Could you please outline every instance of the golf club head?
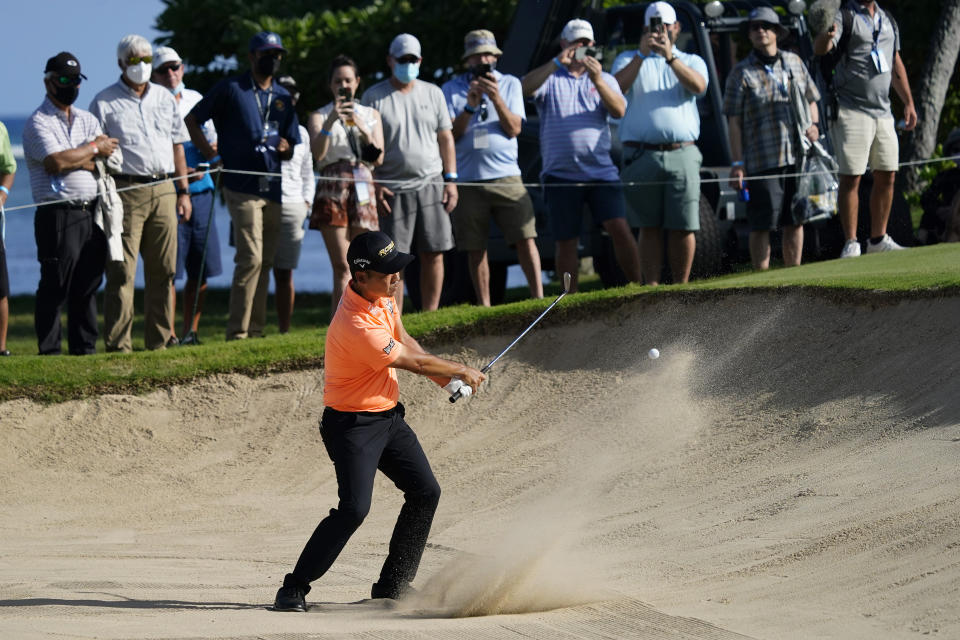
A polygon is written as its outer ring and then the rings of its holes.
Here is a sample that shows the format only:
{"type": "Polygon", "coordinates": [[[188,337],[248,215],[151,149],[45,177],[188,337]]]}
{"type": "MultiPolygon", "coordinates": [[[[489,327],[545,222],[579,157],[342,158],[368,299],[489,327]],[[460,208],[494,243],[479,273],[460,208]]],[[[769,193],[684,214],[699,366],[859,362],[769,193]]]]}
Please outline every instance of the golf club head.
{"type": "Polygon", "coordinates": [[[570,289],[571,281],[571,274],[568,272],[564,272],[563,277],[563,289],[564,293],[568,293],[570,289]]]}

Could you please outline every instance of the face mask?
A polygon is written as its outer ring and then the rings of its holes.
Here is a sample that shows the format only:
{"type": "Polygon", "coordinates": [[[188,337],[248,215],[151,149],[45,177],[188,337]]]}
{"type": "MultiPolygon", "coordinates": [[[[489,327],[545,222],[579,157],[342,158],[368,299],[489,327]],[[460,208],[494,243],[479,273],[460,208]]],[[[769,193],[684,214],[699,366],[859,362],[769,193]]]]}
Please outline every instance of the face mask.
{"type": "Polygon", "coordinates": [[[77,98],[79,93],[79,87],[71,86],[66,87],[56,86],[54,88],[53,97],[60,103],[66,106],[69,106],[73,104],[77,98]]]}
{"type": "Polygon", "coordinates": [[[394,67],[393,74],[397,80],[404,84],[407,84],[413,81],[418,77],[419,71],[420,63],[396,63],[394,67]]]}
{"type": "Polygon", "coordinates": [[[256,71],[262,76],[267,77],[271,77],[275,75],[279,69],[281,60],[278,56],[265,56],[256,60],[256,71]]]}
{"type": "Polygon", "coordinates": [[[182,93],[184,84],[181,82],[179,85],[174,88],[168,90],[175,96],[178,96],[182,93]]]}
{"type": "Polygon", "coordinates": [[[124,73],[131,82],[138,85],[147,83],[151,77],[152,67],[151,63],[141,62],[137,64],[129,66],[125,69],[124,73]]]}

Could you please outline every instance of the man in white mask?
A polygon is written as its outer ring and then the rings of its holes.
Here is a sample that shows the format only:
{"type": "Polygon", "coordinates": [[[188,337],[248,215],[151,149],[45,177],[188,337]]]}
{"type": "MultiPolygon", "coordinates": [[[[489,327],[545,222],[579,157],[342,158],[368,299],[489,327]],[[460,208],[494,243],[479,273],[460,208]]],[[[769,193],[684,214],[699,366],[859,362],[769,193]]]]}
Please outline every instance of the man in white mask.
{"type": "MultiPolygon", "coordinates": [[[[450,117],[443,92],[434,84],[417,79],[422,58],[420,41],[411,34],[399,34],[391,43],[387,60],[392,72],[391,77],[369,88],[363,95],[363,104],[374,108],[381,113],[385,146],[383,163],[375,169],[374,176],[380,183],[376,194],[380,217],[380,228],[396,242],[399,251],[409,253],[414,247],[420,260],[421,309],[430,310],[438,308],[444,276],[443,252],[453,248],[454,240],[449,214],[455,209],[458,200],[456,152],[450,117]]],[[[402,309],[403,289],[402,283],[395,296],[402,309]]]]}
{"type": "Polygon", "coordinates": [[[117,58],[122,74],[119,80],[96,95],[90,105],[90,112],[98,119],[106,135],[119,139],[123,158],[122,173],[115,177],[119,189],[134,187],[120,192],[124,213],[122,241],[125,261],[108,263],[104,307],[105,343],[107,351],[131,352],[133,348],[131,333],[134,309],[134,283],[138,254],[143,256],[145,283],[144,303],[145,345],[147,349],[163,349],[173,341],[172,303],[170,291],[176,268],[178,218],[183,221],[189,220],[192,212],[183,143],[190,139],[177,103],[170,91],[150,82],[154,54],[150,44],[143,36],[129,35],[120,40],[117,50],[117,58]]]}

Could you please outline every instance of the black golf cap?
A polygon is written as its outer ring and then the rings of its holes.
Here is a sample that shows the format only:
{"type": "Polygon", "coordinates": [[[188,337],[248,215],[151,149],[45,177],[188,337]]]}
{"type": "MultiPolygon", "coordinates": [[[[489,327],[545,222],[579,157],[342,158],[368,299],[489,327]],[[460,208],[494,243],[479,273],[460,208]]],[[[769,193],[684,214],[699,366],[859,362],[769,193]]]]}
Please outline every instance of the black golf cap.
{"type": "Polygon", "coordinates": [[[44,71],[45,73],[52,72],[59,75],[79,76],[84,79],[88,79],[81,72],[80,64],[76,57],[72,54],[68,52],[61,52],[55,56],[48,59],[44,71]]]}
{"type": "Polygon", "coordinates": [[[351,271],[365,271],[369,270],[384,274],[392,274],[401,271],[414,259],[413,255],[398,251],[395,242],[385,233],[378,231],[371,231],[360,234],[350,243],[347,254],[347,258],[351,271]]]}

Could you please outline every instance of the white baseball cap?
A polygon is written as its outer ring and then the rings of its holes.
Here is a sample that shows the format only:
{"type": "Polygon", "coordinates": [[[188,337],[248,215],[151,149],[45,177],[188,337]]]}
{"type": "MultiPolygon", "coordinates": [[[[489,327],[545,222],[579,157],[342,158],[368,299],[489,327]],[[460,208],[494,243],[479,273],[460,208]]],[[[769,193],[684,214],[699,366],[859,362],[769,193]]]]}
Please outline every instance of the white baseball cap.
{"type": "Polygon", "coordinates": [[[173,48],[165,46],[155,48],[154,55],[153,66],[155,70],[164,64],[172,62],[182,63],[182,59],[173,48]]]}
{"type": "Polygon", "coordinates": [[[418,39],[411,34],[403,33],[395,37],[391,43],[389,49],[389,53],[393,58],[398,59],[407,55],[413,55],[418,58],[422,58],[421,51],[421,45],[418,39]]]}
{"type": "Polygon", "coordinates": [[[580,19],[572,19],[564,27],[561,33],[561,39],[569,43],[572,43],[580,39],[584,39],[594,40],[594,34],[592,26],[588,21],[580,19]]]}
{"type": "Polygon", "coordinates": [[[661,18],[663,24],[674,24],[677,20],[676,12],[672,6],[666,2],[658,1],[650,4],[645,11],[644,25],[649,27],[652,16],[661,18]]]}

